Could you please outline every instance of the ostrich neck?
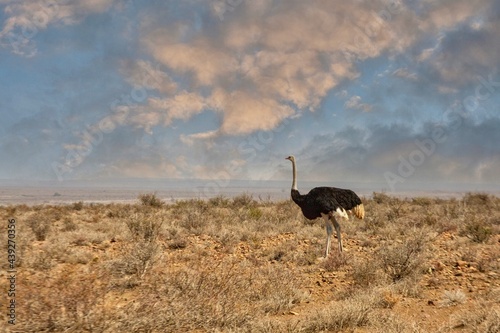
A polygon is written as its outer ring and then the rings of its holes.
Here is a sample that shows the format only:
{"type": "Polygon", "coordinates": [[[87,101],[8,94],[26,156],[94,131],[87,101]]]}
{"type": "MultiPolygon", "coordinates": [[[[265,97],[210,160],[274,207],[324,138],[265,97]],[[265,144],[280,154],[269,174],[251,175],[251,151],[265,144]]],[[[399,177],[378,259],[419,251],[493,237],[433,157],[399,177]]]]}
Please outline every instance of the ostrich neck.
{"type": "Polygon", "coordinates": [[[295,161],[292,161],[293,176],[292,189],[293,190],[298,190],[297,185],[297,174],[295,161]]]}

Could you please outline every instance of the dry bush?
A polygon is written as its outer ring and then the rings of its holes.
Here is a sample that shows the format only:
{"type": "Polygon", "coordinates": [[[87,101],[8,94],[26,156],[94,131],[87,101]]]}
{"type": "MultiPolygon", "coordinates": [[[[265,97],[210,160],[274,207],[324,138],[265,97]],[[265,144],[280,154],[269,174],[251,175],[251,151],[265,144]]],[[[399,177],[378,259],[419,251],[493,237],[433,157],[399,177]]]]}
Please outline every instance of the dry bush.
{"type": "Polygon", "coordinates": [[[156,193],[151,193],[147,194],[142,194],[138,196],[138,198],[140,202],[143,206],[159,208],[165,205],[165,204],[166,203],[156,196],[156,193]]]}
{"type": "Polygon", "coordinates": [[[107,205],[102,205],[103,215],[110,219],[117,218],[124,218],[135,212],[137,206],[112,203],[107,205]]]}
{"type": "Polygon", "coordinates": [[[423,264],[423,254],[427,241],[427,237],[425,232],[412,232],[400,243],[395,244],[395,245],[382,247],[377,253],[378,260],[381,262],[381,266],[383,270],[392,281],[395,282],[416,274],[421,273],[421,268],[423,264]]]}
{"type": "Polygon", "coordinates": [[[298,266],[310,266],[315,264],[317,260],[317,250],[313,247],[309,247],[304,251],[296,252],[295,255],[292,259],[298,266]]]}
{"type": "Polygon", "coordinates": [[[443,208],[443,215],[450,218],[455,219],[459,218],[463,213],[464,209],[464,205],[463,202],[458,200],[454,198],[452,198],[446,202],[441,205],[443,208]]]}
{"type": "Polygon", "coordinates": [[[39,332],[67,332],[104,331],[109,325],[103,309],[103,304],[106,286],[98,272],[91,269],[77,270],[67,267],[58,273],[53,272],[50,276],[34,276],[27,280],[23,279],[19,280],[19,289],[24,291],[19,296],[19,303],[24,305],[18,309],[20,319],[15,328],[20,331],[39,332]]]}
{"type": "Polygon", "coordinates": [[[78,201],[80,202],[76,202],[71,205],[71,208],[76,211],[81,211],[83,209],[84,205],[83,201],[78,201]]]}
{"type": "Polygon", "coordinates": [[[215,207],[227,207],[230,205],[231,201],[230,199],[222,195],[218,195],[214,197],[209,199],[208,201],[210,206],[215,207]]]}
{"type": "Polygon", "coordinates": [[[485,207],[490,207],[494,200],[492,196],[491,196],[486,193],[472,193],[468,192],[470,193],[466,193],[463,199],[464,203],[467,205],[485,207]]]}
{"type": "Polygon", "coordinates": [[[415,197],[411,199],[412,204],[418,205],[419,206],[428,207],[435,203],[435,200],[432,199],[427,197],[415,197]]]}
{"type": "Polygon", "coordinates": [[[380,314],[375,322],[375,319],[373,325],[374,326],[370,327],[370,332],[375,333],[427,333],[427,330],[422,329],[416,322],[408,322],[408,320],[404,320],[394,313],[390,313],[388,314],[380,314]]]}
{"type": "Polygon", "coordinates": [[[178,225],[192,233],[197,234],[201,234],[204,230],[207,225],[208,217],[204,212],[196,208],[192,208],[187,210],[182,216],[180,221],[178,225]]]}
{"type": "Polygon", "coordinates": [[[187,243],[186,239],[179,237],[176,238],[171,240],[170,240],[167,245],[169,249],[173,250],[177,250],[186,248],[187,247],[187,243]]]}
{"type": "Polygon", "coordinates": [[[355,260],[352,265],[352,268],[348,275],[353,282],[354,287],[360,287],[364,288],[379,284],[383,282],[383,276],[381,276],[380,268],[380,264],[376,260],[365,259],[355,260]]]}
{"type": "Polygon", "coordinates": [[[487,223],[485,218],[473,216],[470,216],[460,232],[460,235],[468,237],[473,241],[479,243],[485,243],[489,239],[492,234],[492,228],[487,223]]]}
{"type": "Polygon", "coordinates": [[[271,261],[275,261],[292,262],[294,257],[297,253],[297,243],[294,241],[285,241],[277,246],[268,250],[263,253],[263,256],[267,257],[267,259],[271,261]]]}
{"type": "Polygon", "coordinates": [[[442,298],[440,302],[440,306],[445,307],[455,306],[463,303],[466,301],[467,297],[463,291],[459,290],[450,291],[446,290],[443,294],[442,298]]]}
{"type": "Polygon", "coordinates": [[[173,206],[169,207],[172,211],[174,215],[179,215],[184,213],[185,211],[190,210],[195,210],[200,212],[203,213],[209,210],[210,206],[208,202],[204,200],[200,199],[189,199],[187,200],[180,200],[176,202],[173,206]]]}
{"type": "Polygon", "coordinates": [[[35,215],[29,218],[26,222],[33,232],[37,241],[44,241],[48,236],[50,232],[52,222],[48,219],[47,219],[40,214],[35,214],[35,215]]]}
{"type": "Polygon", "coordinates": [[[146,273],[149,272],[160,259],[160,247],[158,243],[154,241],[147,241],[149,242],[133,243],[127,244],[122,253],[114,259],[108,261],[105,265],[110,275],[117,278],[115,282],[117,285],[136,286],[140,283],[146,273]]]}
{"type": "Polygon", "coordinates": [[[158,240],[162,226],[164,222],[164,217],[161,211],[156,211],[152,212],[143,210],[140,210],[126,218],[124,222],[131,234],[131,238],[122,248],[121,254],[106,263],[107,271],[113,276],[121,280],[115,282],[119,285],[124,283],[129,286],[135,286],[140,283],[146,273],[151,270],[160,257],[160,245],[158,240]]]}
{"type": "Polygon", "coordinates": [[[500,272],[500,260],[497,259],[500,258],[500,248],[496,247],[498,248],[493,249],[490,254],[479,258],[477,261],[477,269],[481,272],[487,272],[489,271],[500,272]]]}
{"type": "Polygon", "coordinates": [[[259,220],[263,215],[263,214],[262,210],[258,207],[250,207],[247,211],[247,215],[249,219],[254,220],[259,220]]]}
{"type": "Polygon", "coordinates": [[[49,253],[41,251],[42,252],[38,252],[31,256],[26,264],[26,266],[36,270],[39,271],[48,271],[54,267],[55,265],[53,258],[49,253]]]}
{"type": "Polygon", "coordinates": [[[61,230],[65,232],[72,231],[74,231],[78,229],[78,226],[72,219],[66,218],[63,223],[63,227],[61,230]]]}
{"type": "Polygon", "coordinates": [[[74,249],[67,254],[63,260],[64,263],[73,264],[80,264],[84,265],[90,263],[94,257],[90,250],[79,248],[76,249],[74,249]]]}
{"type": "Polygon", "coordinates": [[[234,197],[232,200],[232,206],[235,208],[246,207],[255,206],[258,204],[251,194],[247,193],[244,193],[234,197]]]}
{"type": "Polygon", "coordinates": [[[330,255],[321,262],[321,267],[325,269],[326,271],[330,272],[337,271],[342,268],[349,264],[352,260],[353,259],[352,255],[346,254],[345,252],[341,252],[333,251],[330,255]]]}
{"type": "Polygon", "coordinates": [[[443,332],[455,332],[458,328],[461,332],[468,333],[474,333],[478,332],[487,333],[495,333],[500,332],[500,307],[498,304],[480,303],[472,308],[452,315],[450,319],[450,325],[444,328],[443,332]]]}
{"type": "Polygon", "coordinates": [[[299,288],[300,282],[292,271],[275,266],[259,267],[249,267],[246,262],[239,262],[228,260],[216,263],[201,260],[189,264],[169,273],[156,276],[155,280],[149,280],[150,290],[145,290],[141,296],[128,304],[125,311],[134,315],[118,319],[115,331],[190,331],[194,330],[209,331],[233,331],[244,328],[249,332],[253,318],[269,314],[274,314],[289,309],[296,303],[300,302],[304,297],[299,288]],[[155,295],[152,302],[151,295],[155,295]]]}
{"type": "Polygon", "coordinates": [[[147,241],[155,240],[158,236],[163,223],[163,219],[161,215],[145,211],[130,215],[125,221],[124,221],[132,235],[133,239],[138,240],[147,241]]]}
{"type": "Polygon", "coordinates": [[[389,207],[389,209],[387,213],[387,217],[388,221],[393,222],[400,218],[404,216],[408,213],[407,208],[407,204],[405,201],[399,200],[393,200],[393,202],[389,207]]]}
{"type": "Polygon", "coordinates": [[[332,302],[326,309],[318,311],[315,315],[311,315],[305,322],[301,328],[301,332],[310,332],[331,331],[336,332],[346,330],[352,330],[359,327],[369,326],[371,315],[376,308],[378,300],[375,294],[367,292],[355,294],[350,298],[340,301],[332,302]]]}
{"type": "Polygon", "coordinates": [[[178,227],[185,229],[190,232],[196,234],[202,233],[209,220],[213,220],[210,215],[214,213],[214,208],[210,206],[207,202],[200,199],[194,199],[190,200],[184,200],[178,202],[170,208],[170,212],[178,227]]]}
{"type": "Polygon", "coordinates": [[[377,204],[390,204],[393,202],[394,198],[384,193],[380,192],[373,192],[372,196],[372,200],[377,204]]]}

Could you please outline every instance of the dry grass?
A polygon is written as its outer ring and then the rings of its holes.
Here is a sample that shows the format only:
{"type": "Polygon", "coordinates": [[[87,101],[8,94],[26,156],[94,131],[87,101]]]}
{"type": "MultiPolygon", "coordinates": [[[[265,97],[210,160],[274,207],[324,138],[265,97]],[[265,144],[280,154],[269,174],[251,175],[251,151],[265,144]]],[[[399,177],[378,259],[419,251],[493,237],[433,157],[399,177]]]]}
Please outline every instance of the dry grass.
{"type": "Polygon", "coordinates": [[[440,305],[446,307],[451,306],[455,306],[463,303],[466,301],[467,297],[463,291],[459,290],[456,290],[452,291],[445,291],[442,298],[440,305]]]}
{"type": "MultiPolygon", "coordinates": [[[[325,231],[322,221],[307,221],[291,201],[273,202],[255,198],[246,193],[231,199],[221,196],[206,201],[196,199],[167,204],[154,194],[142,194],[136,204],[84,204],[80,202],[63,206],[18,206],[0,207],[2,219],[15,218],[17,222],[18,318],[17,330],[45,332],[115,332],[119,331],[148,332],[421,332],[433,331],[495,332],[499,330],[500,266],[498,245],[500,241],[500,199],[489,195],[469,193],[462,199],[441,200],[422,197],[402,200],[379,192],[364,200],[367,215],[365,221],[353,220],[342,225],[345,252],[339,254],[333,248],[329,259],[319,260],[324,251],[325,231]]],[[[0,286],[4,291],[7,286],[6,279],[1,279],[0,286]]],[[[4,260],[0,268],[7,268],[4,260]]]]}

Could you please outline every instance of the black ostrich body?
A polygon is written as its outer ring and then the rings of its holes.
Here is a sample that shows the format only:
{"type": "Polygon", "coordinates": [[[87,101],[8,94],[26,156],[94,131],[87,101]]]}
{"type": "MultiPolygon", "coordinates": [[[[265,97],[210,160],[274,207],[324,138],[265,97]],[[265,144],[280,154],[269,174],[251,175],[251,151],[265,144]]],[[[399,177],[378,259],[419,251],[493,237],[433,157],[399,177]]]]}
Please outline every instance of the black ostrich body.
{"type": "Polygon", "coordinates": [[[339,207],[346,211],[348,211],[362,204],[360,199],[352,190],[333,187],[317,187],[312,189],[307,195],[301,195],[298,190],[292,189],[291,194],[292,199],[301,209],[303,214],[306,218],[312,220],[323,216],[321,214],[328,214],[337,210],[339,207]]]}
{"type": "Polygon", "coordinates": [[[325,218],[327,234],[327,241],[325,253],[325,257],[328,256],[331,242],[331,235],[333,230],[332,226],[335,227],[337,235],[339,248],[339,252],[342,252],[342,244],[340,228],[337,218],[348,219],[347,211],[352,212],[357,218],[364,219],[364,207],[361,200],[352,190],[333,187],[318,187],[314,188],[304,195],[300,194],[297,188],[297,177],[295,159],[293,155],[286,158],[292,162],[293,170],[293,180],[291,192],[292,199],[301,209],[303,214],[307,219],[312,220],[321,217],[325,218]]]}

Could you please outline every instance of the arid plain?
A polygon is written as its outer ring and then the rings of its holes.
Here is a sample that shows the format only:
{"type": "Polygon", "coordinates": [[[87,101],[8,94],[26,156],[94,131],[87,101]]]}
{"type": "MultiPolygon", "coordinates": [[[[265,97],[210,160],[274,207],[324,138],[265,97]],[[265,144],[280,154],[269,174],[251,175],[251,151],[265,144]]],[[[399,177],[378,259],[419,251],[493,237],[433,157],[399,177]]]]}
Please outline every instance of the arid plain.
{"type": "MultiPolygon", "coordinates": [[[[330,257],[322,259],[326,234],[322,220],[307,221],[292,200],[269,200],[246,194],[229,197],[219,196],[208,199],[170,200],[158,194],[142,194],[132,202],[109,203],[21,204],[12,204],[0,207],[0,216],[6,222],[11,218],[16,220],[16,327],[0,326],[22,332],[342,332],[498,332],[500,328],[500,198],[486,193],[467,193],[460,197],[447,199],[430,197],[396,198],[383,193],[373,193],[363,198],[367,218],[342,223],[345,253],[340,254],[333,249],[330,257]]],[[[5,291],[9,288],[7,279],[1,277],[0,289],[5,291]]],[[[1,240],[3,250],[7,248],[6,234],[1,240]]],[[[2,260],[2,273],[8,268],[7,260],[2,260]]],[[[2,311],[2,321],[7,323],[7,311],[2,311]]]]}

